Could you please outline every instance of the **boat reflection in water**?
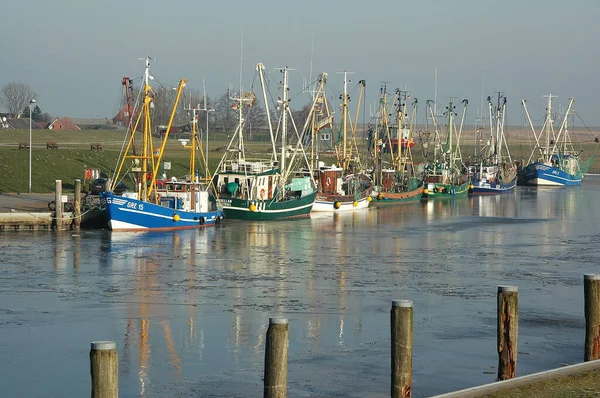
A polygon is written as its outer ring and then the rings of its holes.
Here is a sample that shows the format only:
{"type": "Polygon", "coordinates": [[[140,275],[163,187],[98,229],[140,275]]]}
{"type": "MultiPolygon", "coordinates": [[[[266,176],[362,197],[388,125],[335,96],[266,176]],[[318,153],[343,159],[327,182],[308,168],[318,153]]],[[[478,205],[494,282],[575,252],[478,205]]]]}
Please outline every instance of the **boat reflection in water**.
{"type": "Polygon", "coordinates": [[[290,396],[365,396],[390,394],[386,383],[389,367],[389,310],[392,299],[407,298],[415,302],[415,336],[429,343],[418,345],[419,352],[413,376],[414,390],[424,397],[493,381],[485,371],[497,357],[495,346],[494,300],[497,284],[516,284],[528,298],[528,349],[536,358],[528,363],[530,373],[553,368],[564,362],[577,362],[581,319],[581,274],[593,272],[600,258],[598,232],[600,181],[586,178],[583,188],[550,190],[520,187],[512,194],[374,208],[359,212],[333,214],[290,221],[237,223],[233,227],[137,234],[88,231],[57,234],[2,234],[4,262],[0,284],[0,298],[6,311],[0,311],[0,345],[20,353],[0,366],[6,396],[80,396],[89,391],[89,371],[84,365],[87,342],[101,339],[116,340],[120,359],[119,392],[124,396],[258,396],[262,390],[264,342],[269,317],[284,317],[290,320],[290,396]],[[40,356],[54,359],[58,366],[50,367],[39,361],[40,356]],[[29,380],[40,380],[44,395],[29,380]],[[431,383],[433,376],[444,374],[438,383],[431,383]]]}

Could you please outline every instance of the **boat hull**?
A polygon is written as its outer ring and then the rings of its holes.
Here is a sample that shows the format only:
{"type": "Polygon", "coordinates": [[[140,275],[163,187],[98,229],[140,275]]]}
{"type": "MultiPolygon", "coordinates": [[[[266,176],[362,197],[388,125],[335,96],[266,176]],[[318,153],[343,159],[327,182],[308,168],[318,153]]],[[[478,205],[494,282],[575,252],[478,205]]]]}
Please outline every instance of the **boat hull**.
{"type": "Polygon", "coordinates": [[[536,162],[529,165],[523,169],[523,181],[526,185],[543,186],[572,186],[581,184],[583,177],[581,174],[572,175],[556,167],[554,167],[538,162],[536,162]]]}
{"type": "Polygon", "coordinates": [[[109,229],[113,231],[160,231],[177,230],[201,228],[214,225],[221,222],[223,215],[222,210],[207,212],[193,212],[170,208],[130,198],[115,195],[106,191],[101,196],[106,221],[109,229]]]}
{"type": "Polygon", "coordinates": [[[282,219],[307,216],[311,212],[317,194],[316,191],[303,197],[283,201],[267,200],[224,199],[220,199],[225,215],[228,220],[262,221],[282,219]]]}
{"type": "Polygon", "coordinates": [[[422,194],[421,199],[424,200],[451,199],[459,197],[467,196],[469,191],[470,182],[468,181],[460,185],[447,184],[433,183],[428,183],[422,194]]]}
{"type": "Polygon", "coordinates": [[[371,200],[370,195],[372,191],[372,184],[366,189],[364,189],[359,195],[344,195],[320,193],[316,196],[315,204],[312,209],[312,212],[344,212],[367,208],[371,200]]]}
{"type": "Polygon", "coordinates": [[[379,192],[374,196],[375,200],[371,203],[379,205],[383,204],[402,203],[419,201],[423,193],[424,188],[423,184],[417,188],[411,191],[394,193],[395,192],[379,192]]]}
{"type": "Polygon", "coordinates": [[[501,184],[489,183],[483,180],[473,180],[473,188],[471,193],[475,195],[480,194],[497,194],[507,192],[513,192],[517,184],[517,180],[516,176],[511,181],[505,184],[501,184]]]}
{"type": "Polygon", "coordinates": [[[355,201],[352,195],[344,196],[338,196],[330,198],[326,196],[320,196],[318,195],[311,212],[341,212],[352,211],[360,209],[366,209],[369,205],[369,197],[363,197],[355,201]]]}

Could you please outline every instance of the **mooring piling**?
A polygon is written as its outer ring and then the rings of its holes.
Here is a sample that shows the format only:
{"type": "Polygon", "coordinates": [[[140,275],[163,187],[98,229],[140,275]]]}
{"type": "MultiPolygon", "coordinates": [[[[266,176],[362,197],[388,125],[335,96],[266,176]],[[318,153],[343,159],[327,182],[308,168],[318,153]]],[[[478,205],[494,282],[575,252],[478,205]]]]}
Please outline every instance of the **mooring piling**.
{"type": "Polygon", "coordinates": [[[586,330],[585,337],[585,348],[584,361],[600,360],[600,274],[586,274],[584,277],[584,301],[585,323],[586,330]]]}
{"type": "Polygon", "coordinates": [[[408,300],[393,300],[390,314],[391,322],[391,396],[394,398],[410,398],[412,395],[412,358],[413,336],[413,302],[408,300]]]}
{"type": "Polygon", "coordinates": [[[91,398],[118,398],[118,354],[116,348],[116,343],[111,341],[97,341],[91,343],[90,358],[91,386],[91,398]]]}
{"type": "Polygon", "coordinates": [[[282,318],[269,318],[269,326],[266,334],[265,355],[264,382],[264,398],[286,398],[288,365],[289,329],[288,319],[282,318]]]}
{"type": "Polygon", "coordinates": [[[498,361],[498,380],[505,380],[513,378],[516,376],[518,336],[518,287],[514,286],[498,286],[497,297],[497,339],[498,361]]]}
{"type": "Polygon", "coordinates": [[[55,180],[55,208],[53,220],[52,224],[54,225],[56,231],[61,231],[63,228],[62,220],[63,218],[63,214],[62,191],[62,180],[55,180]]]}
{"type": "Polygon", "coordinates": [[[74,188],[74,200],[73,219],[72,228],[76,230],[80,230],[81,220],[81,179],[75,179],[74,188]]]}

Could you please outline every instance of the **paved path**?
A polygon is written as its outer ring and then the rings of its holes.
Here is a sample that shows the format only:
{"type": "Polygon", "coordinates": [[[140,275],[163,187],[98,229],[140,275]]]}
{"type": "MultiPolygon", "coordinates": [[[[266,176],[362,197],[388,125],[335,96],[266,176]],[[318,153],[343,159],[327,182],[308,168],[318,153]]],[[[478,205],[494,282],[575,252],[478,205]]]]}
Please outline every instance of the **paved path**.
{"type": "Polygon", "coordinates": [[[26,193],[25,194],[9,193],[0,193],[0,213],[5,212],[10,212],[14,209],[15,212],[43,212],[48,211],[48,203],[54,199],[55,193],[34,193],[30,194],[26,193]]]}

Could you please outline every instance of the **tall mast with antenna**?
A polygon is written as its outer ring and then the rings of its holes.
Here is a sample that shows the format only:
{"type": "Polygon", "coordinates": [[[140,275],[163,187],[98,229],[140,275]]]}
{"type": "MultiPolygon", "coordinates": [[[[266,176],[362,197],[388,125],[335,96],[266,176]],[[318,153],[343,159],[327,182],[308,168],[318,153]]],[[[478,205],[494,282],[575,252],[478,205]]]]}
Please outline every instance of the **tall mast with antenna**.
{"type": "Polygon", "coordinates": [[[348,162],[347,155],[347,129],[348,107],[348,101],[349,97],[347,91],[347,86],[350,81],[348,79],[348,74],[353,74],[354,72],[343,71],[345,72],[337,72],[344,75],[343,89],[343,93],[340,99],[342,100],[342,128],[343,138],[342,159],[343,167],[347,169],[348,162]]]}
{"type": "Polygon", "coordinates": [[[205,82],[204,78],[202,79],[203,85],[203,101],[204,105],[203,109],[199,109],[205,112],[206,114],[205,133],[205,142],[206,146],[205,159],[208,165],[209,145],[208,141],[209,137],[209,113],[215,111],[215,109],[208,109],[207,106],[207,99],[205,87],[205,82]]]}
{"type": "Polygon", "coordinates": [[[438,70],[436,66],[435,70],[434,89],[434,110],[433,108],[434,117],[436,117],[438,116],[437,109],[437,94],[438,74],[438,70]]]}
{"type": "Polygon", "coordinates": [[[285,168],[285,159],[287,127],[288,98],[288,67],[286,66],[282,68],[279,68],[283,75],[283,94],[281,102],[282,102],[282,118],[281,147],[280,172],[283,175],[285,168]]]}
{"type": "MultiPolygon", "coordinates": [[[[314,45],[314,32],[312,33],[311,44],[311,54],[310,63],[309,76],[309,80],[308,84],[311,85],[312,83],[312,79],[313,63],[314,45]]],[[[314,93],[313,96],[314,98],[314,93]]]]}

